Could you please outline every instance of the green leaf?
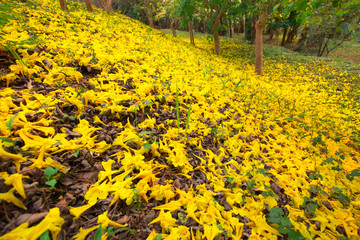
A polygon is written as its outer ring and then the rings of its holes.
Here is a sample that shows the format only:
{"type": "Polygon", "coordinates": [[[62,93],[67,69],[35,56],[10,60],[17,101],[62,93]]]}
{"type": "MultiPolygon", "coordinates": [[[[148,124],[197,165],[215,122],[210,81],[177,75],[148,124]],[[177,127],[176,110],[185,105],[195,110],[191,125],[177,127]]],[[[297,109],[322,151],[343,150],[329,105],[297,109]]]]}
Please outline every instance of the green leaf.
{"type": "Polygon", "coordinates": [[[57,173],[60,168],[61,167],[57,167],[55,170],[53,167],[48,166],[45,170],[44,173],[46,178],[49,179],[57,173]]]}
{"type": "Polygon", "coordinates": [[[292,224],[289,218],[285,216],[282,216],[280,222],[280,224],[286,227],[291,227],[292,225],[292,224]]]}
{"type": "Polygon", "coordinates": [[[314,203],[309,203],[306,205],[306,209],[310,212],[311,212],[311,213],[315,211],[317,207],[314,203]]]}
{"type": "Polygon", "coordinates": [[[130,233],[135,236],[137,235],[137,231],[134,229],[129,229],[130,233]]]}
{"type": "Polygon", "coordinates": [[[124,143],[127,144],[135,140],[135,138],[131,138],[131,139],[124,143]]]}
{"type": "Polygon", "coordinates": [[[43,233],[40,237],[40,240],[51,240],[49,233],[49,230],[47,230],[47,231],[43,233]]]}
{"type": "Polygon", "coordinates": [[[301,233],[294,231],[296,230],[290,229],[288,231],[288,236],[290,240],[301,240],[305,239],[302,235],[301,233]]]}
{"type": "Polygon", "coordinates": [[[140,132],[139,135],[141,136],[146,135],[152,133],[149,131],[142,131],[144,132],[140,132]]]}
{"type": "Polygon", "coordinates": [[[50,186],[50,189],[54,189],[55,185],[56,185],[57,181],[56,179],[52,179],[44,183],[49,186],[50,186]]]}
{"type": "Polygon", "coordinates": [[[112,237],[114,234],[114,227],[112,226],[107,229],[107,230],[109,237],[112,237]]]}
{"type": "Polygon", "coordinates": [[[80,153],[80,149],[77,149],[73,154],[73,156],[78,157],[79,153],[80,153]]]}
{"type": "Polygon", "coordinates": [[[11,140],[11,139],[3,137],[0,137],[0,140],[5,141],[3,142],[13,143],[15,142],[11,140]]]}
{"type": "Polygon", "coordinates": [[[65,174],[69,172],[70,171],[70,167],[67,168],[63,170],[61,170],[61,173],[65,174]]]}
{"type": "Polygon", "coordinates": [[[150,143],[146,142],[146,144],[145,142],[143,146],[144,148],[145,149],[152,149],[152,147],[150,143]]]}
{"type": "Polygon", "coordinates": [[[300,140],[306,137],[310,136],[312,136],[308,134],[303,136],[300,138],[300,140]]]}
{"type": "Polygon", "coordinates": [[[279,225],[278,230],[281,234],[287,234],[289,229],[283,226],[284,225],[279,225]]]}
{"type": "Polygon", "coordinates": [[[94,240],[101,240],[101,238],[103,234],[104,230],[101,225],[100,226],[95,233],[94,240]]]}
{"type": "Polygon", "coordinates": [[[350,173],[352,174],[348,174],[346,175],[347,179],[348,179],[352,181],[356,175],[357,177],[360,176],[360,168],[359,168],[354,170],[350,173]]]}
{"type": "Polygon", "coordinates": [[[268,220],[273,223],[278,224],[282,223],[281,222],[281,218],[284,214],[283,210],[282,209],[277,207],[273,207],[270,214],[269,215],[268,220]]]}
{"type": "Polygon", "coordinates": [[[331,157],[321,163],[321,165],[322,165],[326,164],[324,163],[333,164],[333,162],[335,159],[331,157]]]}
{"type": "Polygon", "coordinates": [[[11,130],[12,130],[14,126],[12,124],[15,119],[18,115],[17,113],[16,115],[11,118],[6,124],[6,125],[10,131],[11,130]]]}
{"type": "Polygon", "coordinates": [[[159,234],[155,236],[154,240],[161,240],[162,239],[162,235],[160,234],[159,234]]]}

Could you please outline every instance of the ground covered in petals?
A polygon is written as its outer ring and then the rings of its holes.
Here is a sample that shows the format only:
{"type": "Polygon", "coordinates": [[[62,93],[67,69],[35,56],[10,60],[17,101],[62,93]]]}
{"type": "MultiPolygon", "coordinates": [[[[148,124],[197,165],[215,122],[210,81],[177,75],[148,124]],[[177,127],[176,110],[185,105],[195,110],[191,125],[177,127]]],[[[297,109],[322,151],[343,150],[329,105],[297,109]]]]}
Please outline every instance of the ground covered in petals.
{"type": "Polygon", "coordinates": [[[211,42],[205,38],[196,38],[196,46],[191,46],[185,38],[175,38],[118,14],[107,15],[97,8],[94,14],[85,11],[85,6],[69,1],[69,12],[60,11],[57,1],[7,1],[1,0],[1,16],[8,15],[8,21],[1,29],[0,50],[0,239],[35,239],[48,234],[53,239],[313,239],[358,239],[360,235],[360,184],[359,65],[302,56],[270,46],[265,49],[265,75],[261,77],[254,74],[254,48],[248,43],[223,39],[222,44],[222,55],[214,55],[211,42]],[[6,11],[6,6],[11,6],[12,11],[6,11]]]}

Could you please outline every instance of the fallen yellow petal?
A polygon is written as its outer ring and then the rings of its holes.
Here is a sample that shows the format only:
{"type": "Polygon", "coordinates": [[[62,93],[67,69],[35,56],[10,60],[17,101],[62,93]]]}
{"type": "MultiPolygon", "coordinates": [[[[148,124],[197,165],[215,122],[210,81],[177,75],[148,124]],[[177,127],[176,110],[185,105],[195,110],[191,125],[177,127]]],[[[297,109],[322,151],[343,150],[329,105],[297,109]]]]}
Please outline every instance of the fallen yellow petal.
{"type": "Polygon", "coordinates": [[[4,183],[8,185],[12,185],[19,194],[25,199],[26,199],[26,197],[22,182],[23,175],[18,173],[15,173],[6,178],[5,179],[4,183]]]}
{"type": "Polygon", "coordinates": [[[23,203],[17,198],[16,198],[14,194],[15,188],[10,189],[7,193],[0,193],[0,200],[3,200],[7,202],[12,203],[17,206],[24,209],[27,209],[23,203]]]}
{"type": "Polygon", "coordinates": [[[104,213],[98,216],[98,223],[101,224],[101,225],[105,230],[108,226],[109,225],[121,228],[121,227],[125,227],[129,224],[120,224],[111,220],[107,217],[108,211],[105,211],[104,213]]]}

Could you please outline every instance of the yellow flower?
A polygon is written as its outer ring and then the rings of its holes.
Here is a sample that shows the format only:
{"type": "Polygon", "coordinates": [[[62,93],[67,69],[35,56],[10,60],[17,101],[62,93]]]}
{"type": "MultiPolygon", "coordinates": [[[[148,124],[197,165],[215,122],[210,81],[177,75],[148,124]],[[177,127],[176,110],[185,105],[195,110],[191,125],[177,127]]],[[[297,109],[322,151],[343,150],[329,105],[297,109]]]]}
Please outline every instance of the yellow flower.
{"type": "Polygon", "coordinates": [[[16,154],[9,153],[4,150],[2,146],[2,142],[0,139],[0,159],[7,160],[5,159],[10,159],[14,160],[18,173],[20,170],[20,163],[26,161],[26,158],[16,154]]]}
{"type": "Polygon", "coordinates": [[[31,232],[30,230],[29,235],[33,239],[38,239],[42,234],[48,230],[51,232],[52,239],[57,239],[57,234],[61,231],[61,227],[64,222],[64,219],[60,217],[60,212],[59,208],[53,208],[52,210],[51,208],[49,212],[46,216],[39,224],[31,228],[31,232]]]}
{"type": "Polygon", "coordinates": [[[2,177],[5,179],[4,183],[8,185],[12,185],[17,192],[25,199],[26,199],[26,197],[22,182],[22,178],[25,177],[21,174],[17,173],[15,174],[11,174],[13,175],[3,177],[0,174],[0,177],[2,177]]]}
{"type": "Polygon", "coordinates": [[[183,226],[178,226],[180,227],[175,227],[170,230],[170,234],[165,238],[163,239],[168,240],[185,240],[190,239],[190,233],[187,227],[183,226]]]}
{"type": "Polygon", "coordinates": [[[70,214],[74,216],[74,220],[78,219],[82,213],[89,209],[96,204],[96,201],[92,201],[94,202],[89,202],[89,203],[83,206],[77,207],[69,207],[70,214]]]}
{"type": "Polygon", "coordinates": [[[118,170],[112,170],[112,164],[116,163],[115,162],[114,160],[110,160],[106,162],[102,162],[102,165],[104,169],[104,171],[100,171],[98,175],[98,182],[100,182],[107,178],[109,178],[110,182],[112,179],[112,175],[118,172],[118,170]]]}
{"type": "Polygon", "coordinates": [[[99,228],[99,225],[86,229],[81,228],[83,227],[80,228],[78,233],[72,237],[76,240],[84,240],[89,233],[99,228]]]}
{"type": "Polygon", "coordinates": [[[99,185],[99,181],[92,185],[91,185],[84,197],[89,203],[91,202],[95,202],[99,199],[106,199],[106,198],[111,190],[111,183],[109,183],[106,181],[105,181],[99,185]]]}
{"type": "Polygon", "coordinates": [[[156,200],[160,201],[164,199],[165,197],[167,203],[168,201],[168,200],[173,198],[175,195],[175,194],[172,189],[172,186],[170,185],[156,185],[151,188],[152,192],[151,192],[150,196],[155,198],[156,200]]]}
{"type": "Polygon", "coordinates": [[[10,189],[7,193],[0,193],[0,200],[3,200],[7,202],[12,203],[17,206],[24,209],[27,209],[23,203],[17,198],[16,198],[14,194],[15,188],[10,189]]]}
{"type": "Polygon", "coordinates": [[[102,229],[106,229],[109,225],[121,228],[121,227],[125,227],[129,224],[120,224],[111,220],[107,217],[108,211],[105,211],[104,213],[98,216],[98,220],[97,223],[101,225],[104,228],[102,229]]]}
{"type": "MultiPolygon", "coordinates": [[[[104,124],[96,114],[94,117],[94,119],[93,123],[96,124],[101,124],[105,126],[107,126],[105,123],[104,124]]],[[[87,107],[87,102],[86,105],[87,107]]]]}
{"type": "Polygon", "coordinates": [[[63,165],[54,161],[52,158],[48,157],[44,160],[45,150],[46,143],[41,147],[39,155],[37,159],[29,159],[34,163],[28,167],[31,168],[38,168],[40,169],[45,168],[48,166],[50,166],[54,168],[60,167],[60,170],[62,170],[66,169],[66,166],[63,165]]]}
{"type": "Polygon", "coordinates": [[[37,240],[45,231],[50,231],[52,239],[56,239],[59,233],[64,222],[64,219],[60,217],[60,212],[59,208],[52,208],[46,216],[38,225],[28,228],[29,224],[28,222],[21,225],[10,232],[0,237],[0,240],[11,240],[15,239],[24,240],[37,240]]]}
{"type": "Polygon", "coordinates": [[[207,240],[212,240],[217,236],[222,233],[222,232],[215,223],[215,225],[209,225],[205,224],[204,226],[203,224],[204,232],[204,236],[205,236],[207,240]]]}
{"type": "Polygon", "coordinates": [[[28,228],[29,224],[30,223],[26,222],[22,224],[8,233],[0,237],[0,240],[14,240],[12,239],[24,240],[31,239],[25,234],[28,232],[28,228]]]}
{"type": "Polygon", "coordinates": [[[165,232],[169,231],[169,228],[173,226],[177,226],[176,222],[177,220],[172,217],[171,212],[166,212],[165,214],[164,210],[160,210],[160,212],[159,216],[148,224],[149,225],[159,222],[160,222],[160,225],[165,232]]]}
{"type": "Polygon", "coordinates": [[[153,209],[158,210],[168,210],[172,212],[173,212],[183,206],[183,204],[179,201],[170,201],[170,202],[163,205],[158,206],[153,208],[153,209]]]}

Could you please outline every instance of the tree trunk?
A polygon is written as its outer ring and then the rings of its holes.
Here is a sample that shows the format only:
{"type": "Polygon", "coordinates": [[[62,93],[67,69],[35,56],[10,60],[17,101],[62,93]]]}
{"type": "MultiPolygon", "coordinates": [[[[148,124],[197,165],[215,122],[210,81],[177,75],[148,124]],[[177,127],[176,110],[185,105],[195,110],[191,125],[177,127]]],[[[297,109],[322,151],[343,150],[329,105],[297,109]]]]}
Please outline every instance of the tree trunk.
{"type": "Polygon", "coordinates": [[[300,51],[301,49],[304,45],[308,37],[308,33],[309,29],[307,26],[306,29],[305,27],[301,33],[301,35],[296,48],[294,51],[300,51]]]}
{"type": "Polygon", "coordinates": [[[170,26],[174,37],[177,37],[176,28],[177,28],[176,25],[175,20],[172,20],[170,26]]]}
{"type": "Polygon", "coordinates": [[[219,32],[218,32],[217,28],[220,23],[221,18],[224,5],[219,9],[220,8],[215,8],[215,20],[213,24],[213,30],[212,28],[214,38],[214,42],[215,52],[218,54],[220,54],[221,51],[220,46],[219,32]]]}
{"type": "Polygon", "coordinates": [[[190,39],[190,43],[193,45],[195,45],[194,37],[193,22],[191,21],[189,21],[189,29],[190,39]]]}
{"type": "Polygon", "coordinates": [[[251,41],[251,21],[250,19],[252,18],[246,18],[245,21],[245,40],[249,41],[250,43],[251,41]]]}
{"type": "Polygon", "coordinates": [[[144,0],[145,11],[146,13],[149,25],[150,26],[153,28],[155,28],[153,20],[152,12],[152,8],[149,4],[148,0],[144,0]]]}
{"type": "Polygon", "coordinates": [[[245,22],[242,16],[240,17],[239,26],[240,26],[239,29],[238,33],[244,33],[245,31],[245,22]]]}
{"type": "Polygon", "coordinates": [[[293,27],[292,27],[288,34],[286,41],[286,43],[292,43],[296,34],[297,30],[297,27],[295,26],[293,27]]]}
{"type": "Polygon", "coordinates": [[[256,28],[255,30],[256,17],[254,15],[247,18],[246,17],[245,24],[245,39],[252,43],[252,45],[255,41],[256,28]]]}
{"type": "Polygon", "coordinates": [[[214,31],[214,38],[215,52],[218,54],[220,54],[221,50],[220,47],[220,43],[219,34],[215,29],[214,31]]]}
{"type": "Polygon", "coordinates": [[[251,43],[255,43],[256,33],[256,25],[257,19],[255,15],[253,15],[251,23],[251,43]]]}
{"type": "Polygon", "coordinates": [[[67,4],[66,5],[66,0],[59,0],[61,9],[65,11],[68,11],[67,4]]]}
{"type": "Polygon", "coordinates": [[[108,13],[109,15],[112,10],[112,1],[114,0],[107,0],[106,3],[106,8],[105,8],[107,13],[108,13]]]}
{"type": "Polygon", "coordinates": [[[256,31],[255,44],[256,44],[255,49],[255,72],[260,75],[263,75],[263,32],[266,22],[267,18],[265,13],[261,13],[258,20],[256,22],[255,27],[256,31]]]}
{"type": "Polygon", "coordinates": [[[232,38],[233,37],[232,24],[231,20],[229,18],[229,37],[232,38]]]}
{"type": "Polygon", "coordinates": [[[269,28],[269,37],[268,41],[272,41],[274,36],[274,30],[272,24],[269,28]]]}
{"type": "Polygon", "coordinates": [[[110,14],[110,13],[112,10],[112,1],[114,0],[100,0],[101,4],[108,14],[110,14]]]}
{"type": "Polygon", "coordinates": [[[282,36],[281,46],[284,46],[285,44],[286,37],[288,28],[284,28],[283,37],[282,36]]]}
{"type": "Polygon", "coordinates": [[[91,0],[85,0],[86,5],[87,9],[89,12],[93,12],[94,11],[91,4],[91,0]]]}

